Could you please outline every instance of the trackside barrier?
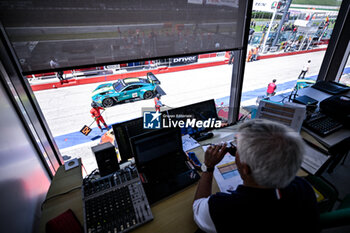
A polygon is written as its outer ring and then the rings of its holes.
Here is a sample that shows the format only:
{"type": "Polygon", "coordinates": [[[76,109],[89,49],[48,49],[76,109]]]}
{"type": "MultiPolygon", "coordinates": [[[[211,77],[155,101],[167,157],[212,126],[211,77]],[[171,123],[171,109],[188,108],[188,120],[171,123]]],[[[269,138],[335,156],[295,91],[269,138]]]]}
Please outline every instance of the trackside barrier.
{"type": "MultiPolygon", "coordinates": [[[[184,71],[186,70],[203,68],[228,64],[228,60],[230,56],[228,52],[224,53],[225,60],[211,62],[205,63],[193,64],[182,66],[177,66],[173,67],[163,66],[157,67],[156,69],[152,69],[141,71],[130,72],[126,73],[109,75],[100,75],[102,76],[87,78],[89,77],[79,78],[75,78],[67,80],[64,80],[63,85],[59,82],[52,82],[48,83],[31,85],[32,90],[35,91],[50,89],[65,87],[87,84],[109,81],[114,81],[119,79],[123,79],[129,77],[135,77],[146,76],[147,72],[152,72],[155,74],[159,74],[173,72],[184,71]]],[[[318,48],[316,49],[309,50],[290,52],[277,54],[261,55],[258,56],[258,60],[279,57],[306,53],[313,52],[323,51],[328,48],[318,48]]],[[[212,53],[210,54],[205,54],[199,55],[199,58],[209,58],[216,57],[218,53],[212,53]]]]}
{"type": "Polygon", "coordinates": [[[307,50],[291,52],[282,53],[278,54],[261,55],[258,55],[257,61],[258,60],[272,58],[280,57],[283,56],[287,56],[301,54],[313,52],[323,51],[327,49],[328,48],[316,48],[318,49],[307,50]]]}
{"type": "Polygon", "coordinates": [[[120,74],[106,75],[96,77],[88,78],[83,78],[64,80],[62,84],[59,82],[53,82],[42,84],[31,85],[32,90],[35,91],[50,89],[65,87],[95,83],[109,81],[114,81],[119,79],[123,79],[129,77],[136,77],[145,76],[149,72],[156,74],[160,74],[164,73],[175,72],[193,69],[203,68],[227,64],[227,59],[222,61],[211,62],[205,63],[193,64],[184,66],[170,67],[162,66],[164,67],[158,67],[157,69],[124,73],[120,74]]]}

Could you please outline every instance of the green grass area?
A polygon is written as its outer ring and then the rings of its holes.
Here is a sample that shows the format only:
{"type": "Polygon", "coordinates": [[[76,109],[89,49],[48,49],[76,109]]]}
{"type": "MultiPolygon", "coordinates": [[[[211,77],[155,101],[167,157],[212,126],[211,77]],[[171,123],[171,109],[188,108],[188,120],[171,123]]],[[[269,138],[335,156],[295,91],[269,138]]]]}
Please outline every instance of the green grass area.
{"type": "Polygon", "coordinates": [[[272,19],[258,18],[253,18],[253,20],[257,22],[258,21],[262,21],[260,22],[266,21],[264,22],[268,22],[272,19]]]}
{"type": "Polygon", "coordinates": [[[255,32],[261,32],[263,27],[263,25],[259,26],[255,26],[257,27],[253,28],[255,32]]]}

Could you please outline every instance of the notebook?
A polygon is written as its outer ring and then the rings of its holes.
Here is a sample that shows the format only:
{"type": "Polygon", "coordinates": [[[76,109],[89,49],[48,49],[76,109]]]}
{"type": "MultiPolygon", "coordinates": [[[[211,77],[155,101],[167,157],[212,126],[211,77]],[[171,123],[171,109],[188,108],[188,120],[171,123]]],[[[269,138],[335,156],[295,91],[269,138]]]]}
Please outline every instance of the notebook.
{"type": "Polygon", "coordinates": [[[183,150],[182,145],[181,132],[179,128],[173,129],[161,129],[157,130],[130,138],[134,157],[140,174],[140,177],[148,199],[151,204],[156,202],[190,185],[200,179],[199,175],[187,160],[187,156],[183,150]]]}
{"type": "Polygon", "coordinates": [[[293,102],[306,105],[315,105],[319,102],[318,101],[306,95],[302,95],[304,96],[300,96],[294,99],[293,102]]]}
{"type": "Polygon", "coordinates": [[[336,82],[322,81],[318,81],[320,82],[316,82],[314,85],[310,86],[313,88],[329,94],[335,95],[340,94],[346,92],[350,90],[350,87],[347,86],[336,82]]]}

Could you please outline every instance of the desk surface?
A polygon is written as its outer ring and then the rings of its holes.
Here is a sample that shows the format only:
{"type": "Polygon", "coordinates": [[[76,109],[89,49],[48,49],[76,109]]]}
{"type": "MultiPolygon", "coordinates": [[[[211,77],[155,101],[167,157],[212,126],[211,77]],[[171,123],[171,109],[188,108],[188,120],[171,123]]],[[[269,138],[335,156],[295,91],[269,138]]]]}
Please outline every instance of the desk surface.
{"type": "MultiPolygon", "coordinates": [[[[196,183],[156,203],[151,206],[152,212],[154,216],[154,220],[132,231],[134,232],[151,233],[175,232],[194,233],[198,228],[193,220],[192,204],[197,187],[197,183],[196,183]]],[[[45,232],[45,223],[49,220],[57,216],[70,208],[75,214],[83,226],[83,213],[81,189],[77,189],[61,197],[54,198],[45,202],[40,225],[40,232],[45,232]]],[[[47,199],[59,193],[65,192],[82,184],[82,174],[81,167],[75,168],[69,171],[65,171],[62,165],[58,170],[52,182],[51,186],[47,195],[47,199]]],[[[229,127],[214,131],[214,137],[200,143],[203,145],[209,143],[218,143],[228,141],[233,139],[233,134],[237,126],[229,127]]],[[[204,152],[201,146],[190,151],[195,152],[199,160],[202,162],[204,161],[204,152]]],[[[213,179],[212,192],[215,193],[219,191],[219,189],[215,179],[213,179]]],[[[305,172],[299,171],[298,176],[306,176],[305,172]]]]}
{"type": "MultiPolygon", "coordinates": [[[[154,216],[154,220],[134,230],[133,232],[148,233],[178,232],[191,233],[195,232],[198,228],[193,219],[192,204],[197,187],[197,183],[196,183],[156,203],[151,206],[152,212],[154,216]]],[[[233,139],[233,131],[235,127],[231,127],[213,131],[215,137],[201,142],[202,145],[209,143],[217,143],[233,139]]],[[[195,152],[199,160],[202,162],[204,161],[204,152],[201,146],[190,151],[195,152]]],[[[218,186],[214,178],[212,188],[213,193],[219,192],[218,186]]]]}
{"type": "MultiPolygon", "coordinates": [[[[151,206],[152,212],[154,216],[154,220],[134,230],[133,232],[153,232],[151,233],[176,232],[193,233],[198,228],[193,220],[192,204],[198,183],[196,183],[156,203],[151,206]]],[[[45,232],[45,226],[46,222],[64,212],[68,209],[72,209],[80,222],[83,226],[83,213],[81,189],[77,189],[59,197],[52,197],[58,194],[66,192],[82,185],[82,171],[80,166],[65,172],[64,166],[61,166],[58,170],[52,182],[46,198],[47,200],[43,206],[42,217],[40,221],[40,232],[45,232]]],[[[233,139],[233,129],[226,128],[214,131],[214,137],[208,140],[201,142],[201,144],[213,143],[217,143],[233,139]]],[[[202,162],[204,161],[204,152],[201,146],[190,151],[195,152],[199,160],[202,162]]],[[[213,193],[220,191],[219,190],[214,178],[212,188],[213,193]]]]}

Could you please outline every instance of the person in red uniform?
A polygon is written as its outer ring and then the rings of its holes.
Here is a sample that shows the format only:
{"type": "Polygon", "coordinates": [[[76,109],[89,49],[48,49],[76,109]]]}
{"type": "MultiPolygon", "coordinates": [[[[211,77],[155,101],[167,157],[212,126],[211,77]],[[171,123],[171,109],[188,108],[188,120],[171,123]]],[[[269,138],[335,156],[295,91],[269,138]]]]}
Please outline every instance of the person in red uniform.
{"type": "Polygon", "coordinates": [[[266,95],[268,96],[272,96],[275,95],[275,91],[277,87],[275,83],[276,83],[276,79],[273,79],[271,83],[268,84],[266,95]]]}
{"type": "Polygon", "coordinates": [[[160,112],[160,107],[164,106],[160,100],[161,99],[161,95],[159,94],[158,93],[154,99],[155,104],[155,108],[157,112],[160,112]]]}
{"type": "Polygon", "coordinates": [[[100,112],[100,110],[104,110],[104,108],[97,106],[98,105],[94,102],[92,102],[91,107],[92,105],[92,109],[90,111],[91,115],[95,120],[98,126],[102,133],[103,131],[103,130],[100,124],[100,121],[103,125],[104,123],[105,128],[108,129],[108,125],[105,122],[100,112]]]}

